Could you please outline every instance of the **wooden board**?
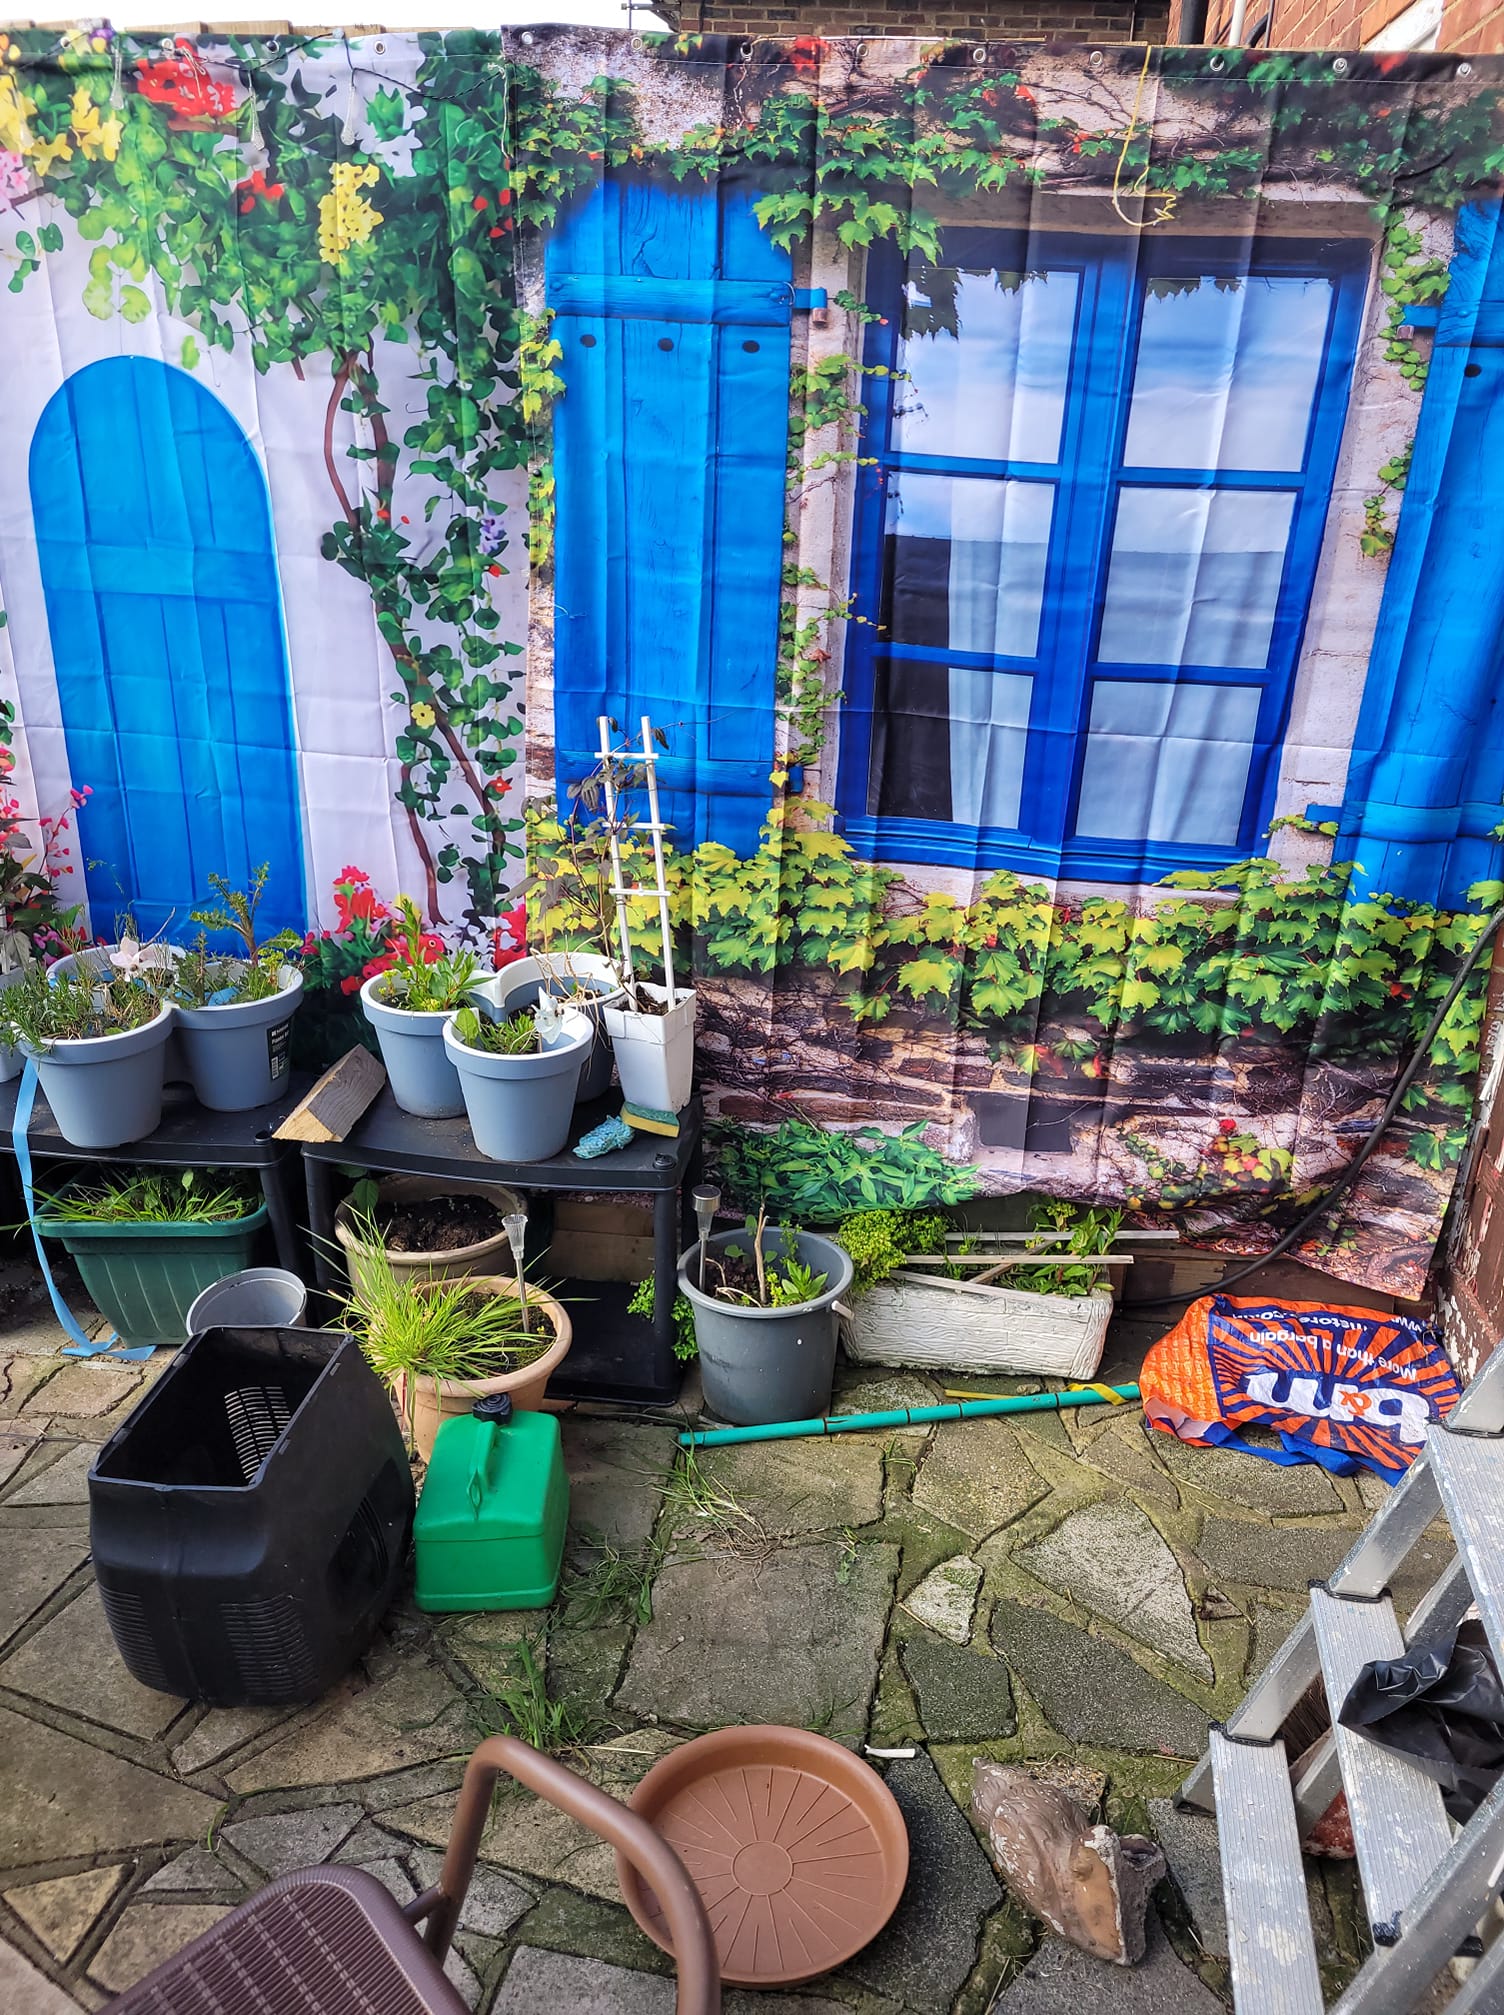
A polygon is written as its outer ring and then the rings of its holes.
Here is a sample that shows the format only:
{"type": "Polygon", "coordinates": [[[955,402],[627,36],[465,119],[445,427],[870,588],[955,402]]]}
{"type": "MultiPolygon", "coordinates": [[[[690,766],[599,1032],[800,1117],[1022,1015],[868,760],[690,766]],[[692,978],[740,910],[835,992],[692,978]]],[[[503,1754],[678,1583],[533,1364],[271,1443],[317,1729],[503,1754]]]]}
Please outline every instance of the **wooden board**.
{"type": "Polygon", "coordinates": [[[344,1140],[378,1095],[386,1081],[386,1072],[380,1060],[362,1046],[354,1047],[328,1069],[275,1131],[277,1139],[322,1143],[344,1140]]]}

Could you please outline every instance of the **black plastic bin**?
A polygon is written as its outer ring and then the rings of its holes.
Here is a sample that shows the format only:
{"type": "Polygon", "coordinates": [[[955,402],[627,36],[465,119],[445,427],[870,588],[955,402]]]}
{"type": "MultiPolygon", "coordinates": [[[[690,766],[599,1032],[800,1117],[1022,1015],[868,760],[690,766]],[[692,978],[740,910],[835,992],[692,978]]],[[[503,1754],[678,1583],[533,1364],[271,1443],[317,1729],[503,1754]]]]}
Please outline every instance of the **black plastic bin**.
{"type": "Polygon", "coordinates": [[[415,1494],[401,1433],[387,1393],[350,1337],[307,1330],[213,1328],[192,1339],[126,1423],[103,1445],[89,1476],[91,1547],[101,1598],[119,1654],[136,1679],[155,1689],[219,1705],[280,1705],[315,1700],[358,1659],[396,1590],[410,1534],[415,1494]]]}

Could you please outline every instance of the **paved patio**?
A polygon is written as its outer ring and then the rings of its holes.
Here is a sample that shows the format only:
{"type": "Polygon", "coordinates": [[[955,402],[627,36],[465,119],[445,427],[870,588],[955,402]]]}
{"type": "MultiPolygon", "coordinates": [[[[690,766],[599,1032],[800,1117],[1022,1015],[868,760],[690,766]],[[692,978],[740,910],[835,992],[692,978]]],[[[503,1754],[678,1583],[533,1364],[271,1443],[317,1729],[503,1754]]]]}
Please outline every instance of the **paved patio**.
{"type": "MultiPolygon", "coordinates": [[[[563,1425],[573,1484],[572,1568],[564,1596],[548,1615],[431,1619],[400,1607],[359,1671],[312,1710],[210,1711],[140,1688],[116,1660],[88,1569],[85,1480],[92,1449],[135,1404],[153,1370],[61,1360],[54,1327],[21,1308],[0,1348],[0,2000],[11,2015],[96,2008],[278,1871],[326,1859],[369,1866],[403,1900],[432,1877],[465,1754],[482,1733],[552,1709],[579,1765],[620,1796],[684,1735],[724,1723],[773,1719],[916,1754],[884,1766],[910,1825],[913,1876],[892,1926],[843,1973],[781,1998],[730,1994],[737,2015],[767,2004],[789,2015],[1094,2015],[1212,2015],[1229,2000],[1214,1827],[1173,1813],[1167,1800],[1206,1735],[1297,1617],[1307,1581],[1333,1567],[1383,1487],[1178,1447],[1124,1408],[750,1447],[703,1459],[696,1489],[675,1481],[669,1428],[573,1415],[563,1425]],[[1157,1833],[1170,1860],[1145,1965],[1128,1975],[1063,1947],[1005,1895],[965,1816],[973,1757],[1014,1759],[1067,1782],[1114,1825],[1157,1833]]],[[[510,2015],[546,2008],[600,2015],[668,2015],[667,1967],[618,1902],[610,1851],[572,1822],[517,1790],[498,1799],[451,1970],[472,2005],[510,2015]]],[[[1329,1990],[1361,1956],[1351,1866],[1328,1863],[1312,1874],[1329,1990]]],[[[930,1402],[939,1389],[918,1375],[846,1373],[839,1403],[848,1409],[930,1402]]],[[[1131,1378],[1147,1334],[1123,1330],[1104,1371],[1131,1378]]]]}

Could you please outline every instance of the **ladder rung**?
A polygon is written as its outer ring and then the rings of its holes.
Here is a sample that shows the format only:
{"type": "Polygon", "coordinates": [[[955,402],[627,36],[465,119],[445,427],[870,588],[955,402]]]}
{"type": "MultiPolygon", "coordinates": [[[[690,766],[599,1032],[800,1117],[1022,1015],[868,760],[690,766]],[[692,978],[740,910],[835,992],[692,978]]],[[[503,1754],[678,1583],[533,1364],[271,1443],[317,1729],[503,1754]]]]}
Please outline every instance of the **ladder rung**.
{"type": "Polygon", "coordinates": [[[1209,1747],[1217,1811],[1233,1989],[1238,2015],[1320,2015],[1323,2002],[1283,1742],[1253,1743],[1232,1741],[1214,1726],[1209,1747]]]}
{"type": "Polygon", "coordinates": [[[1343,1726],[1336,1718],[1359,1671],[1372,1660],[1398,1658],[1404,1651],[1404,1638],[1387,1595],[1369,1600],[1336,1597],[1318,1586],[1311,1595],[1312,1615],[1370,1921],[1377,1944],[1389,1944],[1397,1936],[1400,1914],[1449,1849],[1452,1837],[1439,1786],[1410,1760],[1343,1726]]]}
{"type": "Polygon", "coordinates": [[[1504,1437],[1469,1435],[1442,1430],[1434,1429],[1427,1438],[1427,1454],[1434,1471],[1445,1511],[1496,1659],[1504,1663],[1504,1496],[1504,1437]]]}
{"type": "Polygon", "coordinates": [[[1488,1949],[1457,1992],[1447,2004],[1447,2015],[1492,2015],[1504,2002],[1504,1936],[1500,1936],[1488,1949]]]}

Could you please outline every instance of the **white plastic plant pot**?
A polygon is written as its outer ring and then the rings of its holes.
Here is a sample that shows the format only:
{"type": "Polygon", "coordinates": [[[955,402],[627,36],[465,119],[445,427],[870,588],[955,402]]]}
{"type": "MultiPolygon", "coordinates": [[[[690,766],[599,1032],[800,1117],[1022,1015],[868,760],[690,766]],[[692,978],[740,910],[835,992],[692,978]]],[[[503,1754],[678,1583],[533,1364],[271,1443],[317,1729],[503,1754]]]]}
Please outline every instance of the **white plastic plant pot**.
{"type": "Polygon", "coordinates": [[[176,1011],[165,1003],[152,1021],[132,1029],[100,1037],[56,1040],[43,1053],[21,1046],[37,1063],[40,1085],[61,1135],[73,1146],[102,1151],[144,1138],[155,1131],[161,1120],[164,1055],[176,1011]]]}
{"type": "Polygon", "coordinates": [[[278,971],[279,991],[265,1000],[194,1007],[176,1006],[179,1044],[196,1098],[208,1109],[229,1112],[251,1110],[279,1097],[289,1084],[291,1065],[291,1025],[303,992],[303,977],[295,968],[284,964],[278,971]]]}
{"type": "Polygon", "coordinates": [[[968,1373],[1034,1375],[1087,1379],[1097,1372],[1115,1302],[1107,1287],[1085,1296],[1070,1297],[972,1282],[911,1279],[882,1281],[853,1298],[845,1333],[846,1354],[856,1363],[968,1373]]]}
{"type": "MultiPolygon", "coordinates": [[[[367,980],[359,990],[362,1007],[376,1034],[394,1100],[403,1111],[424,1118],[454,1118],[466,1110],[457,1072],[446,1051],[444,1029],[453,1011],[414,1012],[379,998],[377,991],[388,978],[384,972],[367,980]]],[[[487,999],[495,976],[478,974],[471,994],[487,999]]]]}
{"type": "MultiPolygon", "coordinates": [[[[601,1015],[613,1046],[623,1097],[637,1109],[678,1113],[690,1100],[694,1067],[694,1031],[696,994],[680,991],[673,1008],[660,1015],[642,1013],[623,1006],[605,1006],[601,1015]]],[[[640,991],[656,1000],[667,1001],[665,988],[639,982],[640,991]]]]}
{"type": "Polygon", "coordinates": [[[545,1160],[561,1151],[568,1139],[579,1081],[594,1041],[594,1028],[587,1014],[571,1010],[562,1013],[558,1032],[535,1053],[507,1056],[473,1049],[459,1041],[452,1016],[447,1018],[442,1039],[449,1059],[457,1073],[476,1146],[489,1159],[503,1163],[545,1160]]]}

